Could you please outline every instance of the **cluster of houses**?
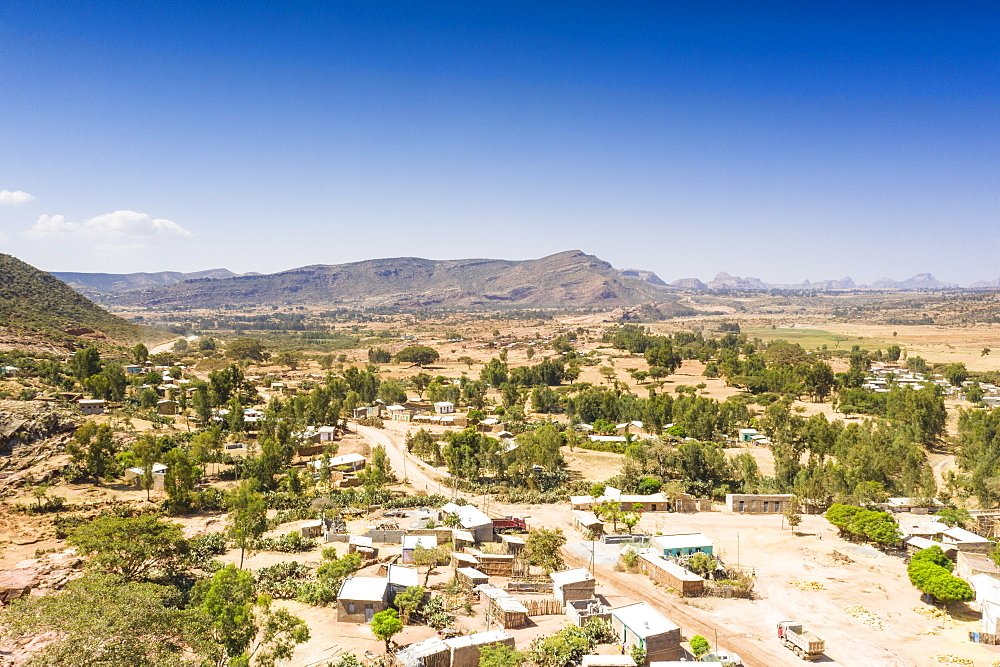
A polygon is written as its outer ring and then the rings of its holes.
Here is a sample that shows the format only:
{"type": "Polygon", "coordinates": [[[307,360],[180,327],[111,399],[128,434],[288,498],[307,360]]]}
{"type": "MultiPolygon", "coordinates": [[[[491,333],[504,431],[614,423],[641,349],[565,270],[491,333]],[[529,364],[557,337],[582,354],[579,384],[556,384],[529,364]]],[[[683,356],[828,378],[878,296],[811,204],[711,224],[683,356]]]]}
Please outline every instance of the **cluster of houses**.
{"type": "Polygon", "coordinates": [[[973,633],[972,639],[984,643],[995,644],[1000,643],[1000,569],[989,556],[996,547],[995,542],[974,532],[957,526],[951,527],[939,520],[932,520],[908,529],[904,542],[907,551],[912,554],[924,549],[937,546],[955,563],[953,574],[967,582],[975,593],[975,605],[981,613],[981,633],[973,633]]]}
{"type": "MultiPolygon", "coordinates": [[[[862,387],[880,393],[888,393],[892,386],[905,387],[913,389],[920,389],[929,382],[941,388],[944,396],[959,396],[964,390],[973,385],[973,381],[967,380],[963,382],[961,388],[953,386],[942,374],[926,374],[904,370],[893,364],[882,362],[875,362],[871,367],[862,387]]],[[[983,403],[989,408],[1000,406],[1000,387],[990,383],[980,383],[979,385],[983,392],[983,403]]]]}
{"type": "MultiPolygon", "coordinates": [[[[486,631],[457,637],[437,636],[407,646],[396,651],[396,662],[405,667],[473,667],[479,663],[479,647],[494,644],[515,645],[511,630],[529,626],[531,617],[565,614],[570,622],[582,627],[591,617],[609,620],[622,646],[622,656],[584,656],[584,665],[637,665],[628,654],[636,644],[646,650],[646,665],[672,664],[683,657],[680,627],[644,601],[613,607],[595,590],[597,581],[586,567],[554,572],[545,577],[533,574],[520,556],[526,541],[517,534],[496,535],[494,520],[474,506],[449,503],[438,510],[421,509],[408,514],[425,518],[402,530],[394,523],[371,525],[363,536],[332,532],[324,521],[309,523],[301,529],[313,536],[324,535],[326,540],[347,542],[351,553],[361,553],[373,564],[378,563],[378,545],[400,544],[401,556],[389,556],[379,565],[376,576],[352,576],[344,581],[338,593],[337,616],[339,622],[367,623],[379,612],[391,606],[397,594],[420,581],[413,557],[418,548],[433,549],[450,542],[452,550],[449,566],[460,587],[486,604],[486,631]]],[[[696,553],[714,553],[714,546],[704,535],[693,535],[656,537],[643,557],[652,567],[664,569],[684,584],[671,586],[687,594],[698,594],[694,587],[703,581],[674,562],[696,553]]]]}

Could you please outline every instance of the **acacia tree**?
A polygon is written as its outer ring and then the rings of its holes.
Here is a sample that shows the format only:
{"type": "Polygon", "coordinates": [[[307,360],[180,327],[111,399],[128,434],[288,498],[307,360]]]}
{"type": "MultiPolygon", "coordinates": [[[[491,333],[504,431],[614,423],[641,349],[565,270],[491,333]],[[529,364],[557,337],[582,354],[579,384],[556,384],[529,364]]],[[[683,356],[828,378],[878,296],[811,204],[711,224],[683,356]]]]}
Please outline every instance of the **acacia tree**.
{"type": "Polygon", "coordinates": [[[438,361],[440,356],[438,352],[432,348],[425,346],[409,346],[399,351],[395,356],[396,363],[411,363],[421,367],[438,361]]]}
{"type": "Polygon", "coordinates": [[[183,551],[185,541],[179,524],[163,521],[155,516],[147,514],[136,517],[124,517],[110,516],[100,517],[75,529],[69,536],[67,541],[83,553],[91,556],[90,566],[136,581],[147,578],[154,572],[168,570],[176,565],[183,551]]]}

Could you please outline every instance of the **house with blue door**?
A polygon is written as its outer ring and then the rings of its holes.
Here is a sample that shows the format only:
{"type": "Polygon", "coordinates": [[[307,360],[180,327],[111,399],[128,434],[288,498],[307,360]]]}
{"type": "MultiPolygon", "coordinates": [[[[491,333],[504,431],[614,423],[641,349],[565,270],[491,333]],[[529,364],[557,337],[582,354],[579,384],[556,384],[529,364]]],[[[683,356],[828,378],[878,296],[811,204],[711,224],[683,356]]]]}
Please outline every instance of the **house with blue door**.
{"type": "Polygon", "coordinates": [[[698,553],[704,553],[710,556],[713,555],[714,545],[711,540],[701,533],[687,533],[652,537],[651,546],[664,558],[674,558],[691,555],[698,553]]]}

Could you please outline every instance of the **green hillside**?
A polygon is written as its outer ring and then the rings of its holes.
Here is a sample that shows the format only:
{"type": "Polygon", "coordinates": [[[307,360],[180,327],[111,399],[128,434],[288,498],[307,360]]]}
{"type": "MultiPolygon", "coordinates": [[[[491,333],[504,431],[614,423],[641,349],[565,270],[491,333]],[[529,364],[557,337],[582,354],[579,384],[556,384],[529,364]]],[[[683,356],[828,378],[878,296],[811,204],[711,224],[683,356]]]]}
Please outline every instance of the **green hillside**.
{"type": "Polygon", "coordinates": [[[121,342],[128,342],[142,338],[142,328],[106,311],[75,291],[66,284],[53,276],[9,255],[0,253],[0,326],[33,332],[55,341],[65,341],[89,330],[102,333],[108,337],[121,342]]]}

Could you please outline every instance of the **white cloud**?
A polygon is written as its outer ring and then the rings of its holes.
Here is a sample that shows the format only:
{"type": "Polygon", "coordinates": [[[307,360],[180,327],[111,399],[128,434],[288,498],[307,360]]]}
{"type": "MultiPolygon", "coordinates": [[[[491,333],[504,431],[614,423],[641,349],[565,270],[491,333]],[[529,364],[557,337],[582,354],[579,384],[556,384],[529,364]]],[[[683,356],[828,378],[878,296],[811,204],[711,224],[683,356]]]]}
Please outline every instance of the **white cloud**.
{"type": "Polygon", "coordinates": [[[190,232],[177,223],[166,219],[156,219],[144,213],[121,210],[91,218],[82,224],[66,220],[62,215],[41,215],[31,228],[24,233],[28,238],[43,239],[87,238],[115,245],[124,245],[154,238],[178,238],[192,236],[190,232]]]}
{"type": "Polygon", "coordinates": [[[0,205],[5,206],[18,206],[35,200],[35,196],[23,191],[12,191],[5,189],[0,190],[0,205]]]}

